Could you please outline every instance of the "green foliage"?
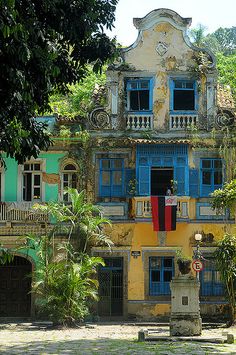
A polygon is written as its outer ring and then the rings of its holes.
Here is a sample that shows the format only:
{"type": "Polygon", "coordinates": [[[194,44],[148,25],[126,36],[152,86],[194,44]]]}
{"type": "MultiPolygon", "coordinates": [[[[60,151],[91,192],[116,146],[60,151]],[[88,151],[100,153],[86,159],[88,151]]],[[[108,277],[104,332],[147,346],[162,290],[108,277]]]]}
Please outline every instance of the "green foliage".
{"type": "Polygon", "coordinates": [[[225,286],[231,310],[231,322],[235,321],[236,311],[236,237],[227,233],[222,240],[218,244],[218,246],[215,252],[215,259],[223,282],[225,286]]]}
{"type": "Polygon", "coordinates": [[[103,224],[109,221],[101,217],[101,213],[98,207],[86,202],[85,191],[79,192],[75,189],[68,189],[70,204],[52,202],[46,205],[34,205],[36,211],[40,210],[47,213],[53,217],[55,221],[53,229],[46,227],[46,231],[45,235],[40,237],[27,236],[27,248],[36,250],[39,260],[39,266],[33,274],[35,281],[33,285],[33,291],[37,296],[36,301],[41,315],[49,317],[56,323],[62,323],[70,325],[79,320],[82,320],[89,311],[89,303],[91,299],[97,299],[97,293],[98,283],[93,277],[96,272],[96,268],[103,263],[102,258],[92,257],[87,253],[90,249],[91,245],[106,245],[110,246],[112,243],[103,232],[103,224]],[[66,237],[64,242],[56,246],[56,236],[58,235],[66,237]]]}
{"type": "Polygon", "coordinates": [[[211,34],[205,35],[206,27],[200,24],[189,32],[190,38],[195,45],[202,48],[207,48],[211,50],[216,56],[217,62],[218,75],[218,79],[219,83],[230,86],[233,94],[234,100],[236,100],[236,78],[235,74],[236,70],[236,27],[226,28],[220,28],[211,34]]]}
{"type": "MultiPolygon", "coordinates": [[[[68,117],[74,117],[76,116],[87,117],[87,113],[93,109],[95,103],[93,99],[93,93],[96,86],[100,87],[105,85],[106,78],[105,73],[94,73],[90,66],[88,69],[87,75],[82,82],[77,82],[76,84],[68,85],[68,93],[65,95],[63,95],[56,93],[50,97],[50,106],[52,110],[56,111],[58,115],[68,117]]],[[[101,99],[100,106],[104,103],[101,99]]]]}
{"type": "Polygon", "coordinates": [[[213,52],[220,52],[224,54],[225,55],[235,54],[236,48],[236,26],[229,28],[220,28],[211,34],[210,34],[206,37],[205,41],[206,45],[210,39],[212,44],[211,48],[213,52]]]}
{"type": "Polygon", "coordinates": [[[190,38],[194,44],[195,45],[199,47],[203,47],[204,45],[205,34],[206,28],[204,25],[200,24],[197,27],[190,30],[189,33],[190,38]]]}
{"type": "Polygon", "coordinates": [[[236,204],[236,179],[232,179],[229,183],[225,183],[222,189],[218,189],[214,191],[211,195],[213,198],[211,203],[213,208],[221,211],[225,209],[225,208],[234,209],[236,204]]]}
{"type": "Polygon", "coordinates": [[[73,240],[76,244],[79,251],[84,253],[89,251],[92,245],[106,245],[110,246],[113,244],[104,232],[104,224],[110,224],[108,219],[102,217],[101,211],[99,207],[90,203],[86,202],[86,198],[85,191],[78,192],[77,189],[68,188],[66,193],[68,193],[70,204],[65,204],[62,202],[50,202],[46,205],[35,204],[34,207],[37,212],[40,210],[47,213],[52,216],[55,221],[53,232],[55,234],[61,234],[62,231],[67,234],[69,242],[73,236],[73,240]]]}
{"type": "Polygon", "coordinates": [[[49,99],[53,92],[65,94],[68,92],[68,86],[81,81],[86,77],[88,64],[93,65],[94,72],[99,72],[105,63],[116,54],[115,40],[111,40],[105,33],[104,28],[111,29],[115,19],[114,14],[118,0],[89,0],[83,1],[45,0],[41,1],[31,0],[20,0],[12,1],[0,0],[0,32],[1,54],[0,79],[0,150],[17,159],[20,164],[27,158],[38,155],[40,150],[47,150],[50,144],[50,139],[44,130],[44,126],[31,118],[50,110],[49,99]],[[11,126],[13,119],[17,127],[14,136],[14,130],[11,126]],[[25,136],[25,132],[29,132],[29,136],[25,136]]]}
{"type": "Polygon", "coordinates": [[[3,264],[1,265],[8,263],[9,263],[14,259],[14,255],[11,250],[7,248],[0,244],[0,265],[3,264]]]}
{"type": "Polygon", "coordinates": [[[58,247],[57,258],[54,253],[55,250],[54,239],[48,235],[40,237],[27,236],[28,249],[36,249],[39,260],[38,268],[33,273],[33,283],[32,290],[36,295],[36,305],[38,308],[39,315],[51,319],[54,323],[71,325],[78,321],[82,320],[89,313],[89,303],[91,299],[97,299],[97,291],[98,283],[93,277],[96,272],[97,267],[104,264],[102,259],[97,257],[91,257],[85,254],[75,252],[73,246],[69,243],[65,243],[58,247]]]}
{"type": "Polygon", "coordinates": [[[230,86],[234,97],[235,103],[236,101],[236,74],[235,76],[236,70],[236,53],[225,56],[223,53],[217,53],[217,61],[218,77],[219,83],[230,86]]]}

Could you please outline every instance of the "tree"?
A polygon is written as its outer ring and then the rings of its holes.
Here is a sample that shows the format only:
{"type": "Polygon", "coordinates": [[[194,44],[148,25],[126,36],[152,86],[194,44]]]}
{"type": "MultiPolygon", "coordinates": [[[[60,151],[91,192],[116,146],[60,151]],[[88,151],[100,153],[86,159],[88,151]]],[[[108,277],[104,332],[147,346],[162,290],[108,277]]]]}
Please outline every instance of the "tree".
{"type": "Polygon", "coordinates": [[[204,45],[205,34],[206,28],[204,25],[200,24],[195,28],[191,29],[189,32],[190,38],[194,44],[195,45],[199,47],[203,47],[204,45]]]}
{"type": "Polygon", "coordinates": [[[68,92],[68,85],[83,80],[87,73],[87,65],[92,63],[94,71],[99,71],[104,63],[115,54],[115,41],[108,38],[103,31],[105,27],[111,30],[114,20],[114,12],[118,0],[86,0],[82,1],[62,0],[0,0],[0,129],[0,149],[21,163],[32,156],[36,157],[40,150],[46,150],[51,143],[49,138],[45,132],[42,124],[36,122],[32,117],[49,110],[49,96],[55,91],[63,93],[68,92]]]}
{"type": "Polygon", "coordinates": [[[86,202],[84,190],[80,193],[75,189],[69,188],[67,192],[69,196],[70,204],[52,202],[46,205],[35,205],[34,209],[48,214],[54,218],[53,228],[45,226],[45,235],[41,236],[27,236],[27,245],[22,247],[36,250],[39,261],[38,267],[33,273],[33,291],[36,295],[36,304],[39,310],[39,314],[46,315],[56,323],[62,323],[70,325],[79,320],[83,319],[89,310],[88,306],[91,299],[97,299],[97,293],[98,283],[93,276],[96,272],[97,267],[104,264],[102,258],[92,257],[89,254],[92,245],[108,245],[109,247],[113,244],[103,231],[103,225],[110,222],[101,216],[101,212],[99,207],[86,202]],[[56,235],[64,236],[65,241],[58,245],[56,235]]]}
{"type": "Polygon", "coordinates": [[[236,26],[229,28],[220,28],[213,32],[211,36],[215,38],[219,44],[219,46],[218,51],[223,53],[226,55],[232,54],[236,53],[236,26]]]}
{"type": "Polygon", "coordinates": [[[213,198],[211,203],[213,208],[217,210],[221,211],[227,208],[231,210],[234,214],[235,213],[236,203],[236,179],[234,179],[229,182],[224,184],[224,186],[220,189],[215,190],[211,195],[213,198]]]}
{"type": "Polygon", "coordinates": [[[236,103],[236,74],[235,76],[236,70],[236,53],[234,54],[227,55],[227,56],[221,53],[217,53],[216,58],[217,56],[217,59],[218,79],[220,83],[225,85],[229,85],[232,91],[233,96],[236,103]]]}
{"type": "Polygon", "coordinates": [[[215,252],[215,259],[223,282],[225,286],[227,297],[229,301],[230,309],[230,322],[232,325],[235,320],[236,316],[236,237],[229,234],[226,234],[222,240],[218,244],[218,246],[215,252]]]}
{"type": "MultiPolygon", "coordinates": [[[[88,114],[97,103],[93,94],[97,87],[98,95],[101,90],[105,88],[106,78],[104,71],[104,69],[102,73],[94,73],[91,67],[88,70],[87,76],[84,78],[83,82],[78,82],[74,84],[68,86],[69,92],[65,95],[60,94],[56,93],[50,97],[50,105],[52,109],[56,111],[59,116],[70,117],[80,116],[81,117],[86,118],[88,114]]],[[[102,105],[102,101],[103,97],[102,96],[99,105],[102,105]]]]}

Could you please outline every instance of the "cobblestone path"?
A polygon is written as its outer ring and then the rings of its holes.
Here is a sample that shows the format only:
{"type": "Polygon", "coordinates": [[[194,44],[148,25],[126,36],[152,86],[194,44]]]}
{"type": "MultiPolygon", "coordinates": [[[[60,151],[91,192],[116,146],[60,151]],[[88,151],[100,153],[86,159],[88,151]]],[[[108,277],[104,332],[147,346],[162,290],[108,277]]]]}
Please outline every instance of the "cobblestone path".
{"type": "MultiPolygon", "coordinates": [[[[120,355],[127,354],[134,355],[153,354],[168,355],[172,354],[187,355],[198,355],[203,354],[207,355],[214,354],[236,354],[236,344],[191,343],[189,342],[175,342],[171,341],[165,342],[153,342],[137,343],[137,337],[138,331],[143,328],[142,326],[122,325],[97,325],[83,326],[77,329],[42,329],[34,327],[29,324],[4,324],[0,326],[0,354],[9,355],[61,355],[112,354],[120,355]]],[[[204,330],[204,335],[214,338],[222,334],[223,328],[212,329],[204,330]]],[[[168,333],[168,328],[162,327],[158,327],[159,331],[164,335],[168,333]]],[[[236,328],[230,330],[236,337],[236,328]]]]}

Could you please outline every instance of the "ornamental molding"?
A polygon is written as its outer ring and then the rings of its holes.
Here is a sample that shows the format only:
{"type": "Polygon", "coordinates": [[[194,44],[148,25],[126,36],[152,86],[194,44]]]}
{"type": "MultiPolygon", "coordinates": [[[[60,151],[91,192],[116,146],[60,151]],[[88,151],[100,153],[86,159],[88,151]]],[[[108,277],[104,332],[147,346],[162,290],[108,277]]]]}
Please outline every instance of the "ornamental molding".
{"type": "Polygon", "coordinates": [[[222,113],[217,114],[215,122],[216,126],[220,129],[226,127],[232,127],[234,124],[234,117],[225,112],[220,112],[222,113]]]}
{"type": "Polygon", "coordinates": [[[89,122],[92,128],[97,129],[109,129],[110,127],[110,118],[108,114],[104,109],[103,107],[98,107],[91,112],[89,116],[89,122]]]}
{"type": "Polygon", "coordinates": [[[161,56],[163,56],[168,50],[169,45],[167,43],[160,41],[159,41],[156,47],[156,49],[157,53],[161,56]]]}

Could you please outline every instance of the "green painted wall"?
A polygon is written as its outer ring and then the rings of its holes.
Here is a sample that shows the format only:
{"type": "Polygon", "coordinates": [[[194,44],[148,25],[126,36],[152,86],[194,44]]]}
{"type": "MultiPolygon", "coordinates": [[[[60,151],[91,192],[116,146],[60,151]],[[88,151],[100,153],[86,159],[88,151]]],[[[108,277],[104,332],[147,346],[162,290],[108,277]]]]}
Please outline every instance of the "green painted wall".
{"type": "MultiPolygon", "coordinates": [[[[5,158],[6,165],[7,169],[5,171],[5,201],[17,201],[18,166],[15,160],[10,158],[5,158]]],[[[46,159],[46,173],[50,174],[54,173],[55,174],[59,174],[60,161],[67,153],[44,153],[39,155],[39,158],[43,158],[46,159]]],[[[45,183],[45,201],[56,200],[58,199],[59,188],[58,184],[49,184],[45,183]]]]}
{"type": "MultiPolygon", "coordinates": [[[[59,173],[60,161],[65,155],[65,153],[54,153],[52,154],[40,154],[39,157],[41,158],[45,158],[46,160],[46,173],[50,174],[55,173],[53,174],[57,174],[59,173]]],[[[47,184],[46,182],[45,187],[45,200],[48,201],[53,200],[57,200],[58,198],[59,187],[58,184],[47,184]]]]}
{"type": "Polygon", "coordinates": [[[6,165],[7,169],[5,171],[5,201],[17,201],[17,180],[18,170],[18,166],[15,160],[10,158],[4,158],[6,165]]]}

